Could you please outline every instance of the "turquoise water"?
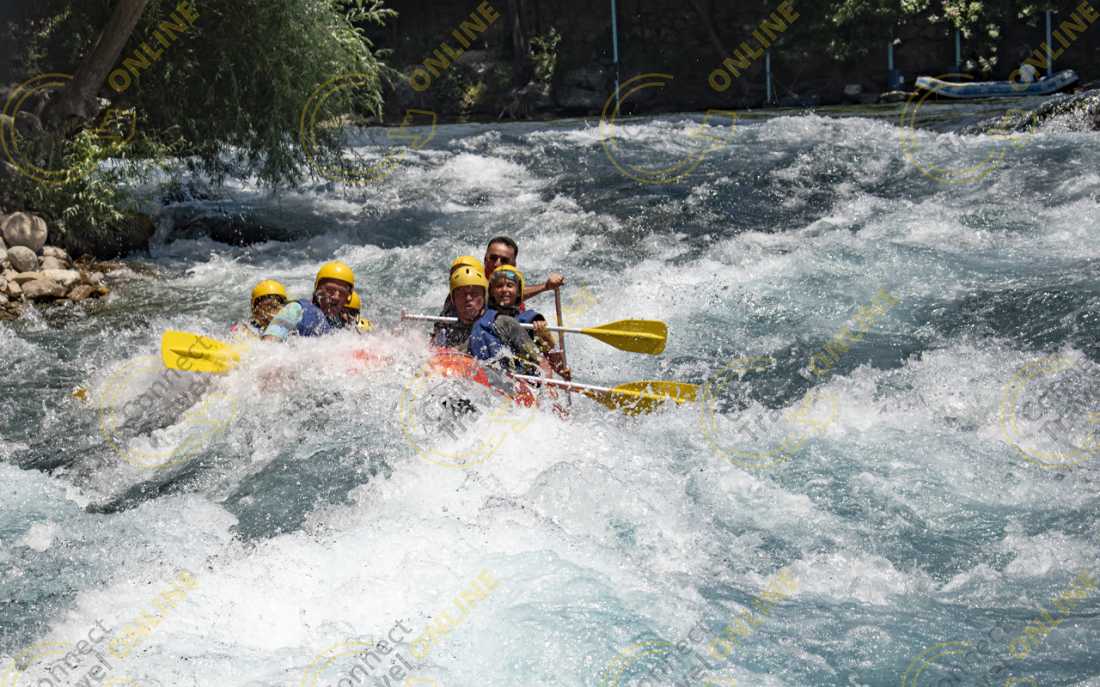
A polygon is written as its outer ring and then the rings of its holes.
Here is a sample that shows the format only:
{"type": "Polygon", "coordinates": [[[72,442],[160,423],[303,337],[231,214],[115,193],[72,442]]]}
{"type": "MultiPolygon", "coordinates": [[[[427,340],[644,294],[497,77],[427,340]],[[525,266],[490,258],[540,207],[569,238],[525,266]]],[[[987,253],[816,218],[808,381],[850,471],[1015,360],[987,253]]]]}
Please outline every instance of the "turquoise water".
{"type": "MultiPolygon", "coordinates": [[[[274,198],[245,182],[177,203],[158,209],[160,232],[143,270],[113,275],[113,293],[101,306],[38,311],[0,327],[0,483],[5,488],[0,514],[0,685],[77,684],[103,659],[97,677],[136,685],[784,685],[1100,685],[1096,443],[1100,349],[1097,343],[1100,140],[1062,120],[1022,134],[957,135],[959,127],[1000,116],[995,108],[934,104],[918,116],[919,131],[899,127],[901,106],[835,116],[771,112],[702,127],[702,115],[631,120],[610,131],[595,121],[441,126],[420,149],[393,148],[384,135],[352,139],[360,164],[400,154],[390,174],[362,188],[318,179],[274,198]],[[668,350],[656,357],[629,354],[580,336],[566,340],[576,380],[600,384],[667,378],[702,384],[701,402],[632,419],[575,395],[568,419],[418,375],[427,357],[425,324],[400,324],[399,311],[435,313],[445,294],[446,265],[501,232],[516,237],[528,278],[563,272],[567,322],[584,326],[637,316],[669,323],[668,350]],[[176,328],[225,339],[255,281],[272,276],[305,297],[318,264],[335,256],[353,265],[375,334],[258,347],[234,373],[201,381],[164,375],[158,359],[161,332],[176,328]],[[217,243],[181,225],[195,213],[258,218],[293,238],[242,247],[217,243]],[[436,426],[434,400],[463,392],[480,409],[453,434],[436,426]],[[364,348],[382,360],[367,366],[352,356],[364,348]],[[85,403],[69,396],[77,384],[90,389],[85,403]]],[[[544,294],[529,305],[552,314],[554,301],[544,294]]]]}

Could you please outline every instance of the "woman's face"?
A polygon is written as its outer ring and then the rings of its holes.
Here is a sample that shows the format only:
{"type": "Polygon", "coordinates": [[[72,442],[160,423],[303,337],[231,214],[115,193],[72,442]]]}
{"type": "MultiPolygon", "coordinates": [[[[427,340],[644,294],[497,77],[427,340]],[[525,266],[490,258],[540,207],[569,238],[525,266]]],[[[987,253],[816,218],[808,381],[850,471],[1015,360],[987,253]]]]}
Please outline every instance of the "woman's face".
{"type": "Polygon", "coordinates": [[[514,281],[504,278],[500,278],[493,281],[490,287],[492,298],[497,304],[505,306],[510,306],[514,305],[517,296],[518,286],[514,281]]]}

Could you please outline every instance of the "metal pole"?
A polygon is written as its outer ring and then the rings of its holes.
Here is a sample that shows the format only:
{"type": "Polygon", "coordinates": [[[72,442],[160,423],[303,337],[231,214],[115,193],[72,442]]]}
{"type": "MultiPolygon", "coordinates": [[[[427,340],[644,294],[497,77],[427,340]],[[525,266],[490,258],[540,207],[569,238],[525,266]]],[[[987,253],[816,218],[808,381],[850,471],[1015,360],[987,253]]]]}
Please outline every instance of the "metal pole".
{"type": "Polygon", "coordinates": [[[616,0],[611,0],[611,22],[613,50],[613,61],[615,68],[615,87],[616,109],[618,111],[620,104],[620,83],[619,60],[617,21],[616,0]]]}
{"type": "Polygon", "coordinates": [[[1047,76],[1051,77],[1053,73],[1052,32],[1052,9],[1046,9],[1046,35],[1047,57],[1047,76]]]}
{"type": "Polygon", "coordinates": [[[956,72],[961,73],[961,30],[957,29],[955,37],[955,51],[956,61],[955,59],[956,72]]]}
{"type": "Polygon", "coordinates": [[[765,59],[766,67],[766,104],[772,104],[772,83],[771,60],[771,55],[770,50],[766,50],[765,54],[766,60],[765,59]]]}

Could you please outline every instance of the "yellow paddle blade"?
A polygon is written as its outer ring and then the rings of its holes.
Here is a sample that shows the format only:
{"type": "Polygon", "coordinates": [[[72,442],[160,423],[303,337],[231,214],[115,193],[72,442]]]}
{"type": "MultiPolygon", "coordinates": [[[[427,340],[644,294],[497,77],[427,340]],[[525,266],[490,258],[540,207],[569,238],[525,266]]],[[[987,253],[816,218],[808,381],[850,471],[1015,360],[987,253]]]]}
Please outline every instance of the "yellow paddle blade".
{"type": "Polygon", "coordinates": [[[206,373],[223,373],[228,371],[240,361],[239,348],[202,335],[183,331],[167,330],[162,337],[162,359],[166,368],[184,371],[206,373]]]}
{"type": "Polygon", "coordinates": [[[696,401],[699,385],[670,381],[638,381],[616,386],[614,390],[620,392],[636,392],[653,394],[674,401],[678,404],[696,401]]]}
{"type": "Polygon", "coordinates": [[[695,400],[698,387],[692,384],[663,381],[644,381],[618,385],[608,392],[581,390],[587,395],[608,408],[621,411],[629,415],[645,414],[651,412],[664,403],[670,401],[680,404],[695,400]]]}
{"type": "Polygon", "coordinates": [[[618,321],[592,328],[583,329],[582,333],[591,336],[619,349],[632,352],[656,355],[664,351],[667,339],[667,326],[664,322],[648,320],[631,320],[618,321]]]}

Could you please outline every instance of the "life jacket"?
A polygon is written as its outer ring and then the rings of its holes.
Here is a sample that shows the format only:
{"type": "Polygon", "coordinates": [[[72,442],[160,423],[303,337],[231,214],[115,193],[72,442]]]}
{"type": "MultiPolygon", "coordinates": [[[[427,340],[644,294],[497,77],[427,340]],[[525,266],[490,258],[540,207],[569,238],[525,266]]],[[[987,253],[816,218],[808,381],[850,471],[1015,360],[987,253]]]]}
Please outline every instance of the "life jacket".
{"type": "Polygon", "coordinates": [[[342,320],[330,320],[321,309],[308,299],[299,299],[297,302],[302,306],[302,316],[296,328],[296,333],[301,336],[320,336],[329,334],[343,328],[346,323],[342,320]]]}
{"type": "MultiPolygon", "coordinates": [[[[493,326],[498,316],[504,314],[495,309],[489,307],[483,316],[472,325],[469,341],[469,350],[474,357],[480,360],[492,360],[498,358],[504,353],[514,353],[510,350],[506,350],[506,345],[493,326]]],[[[538,312],[528,310],[521,312],[509,312],[509,314],[522,324],[529,324],[542,316],[538,312]]],[[[538,374],[538,368],[527,361],[516,360],[514,365],[522,374],[538,374]]]]}

